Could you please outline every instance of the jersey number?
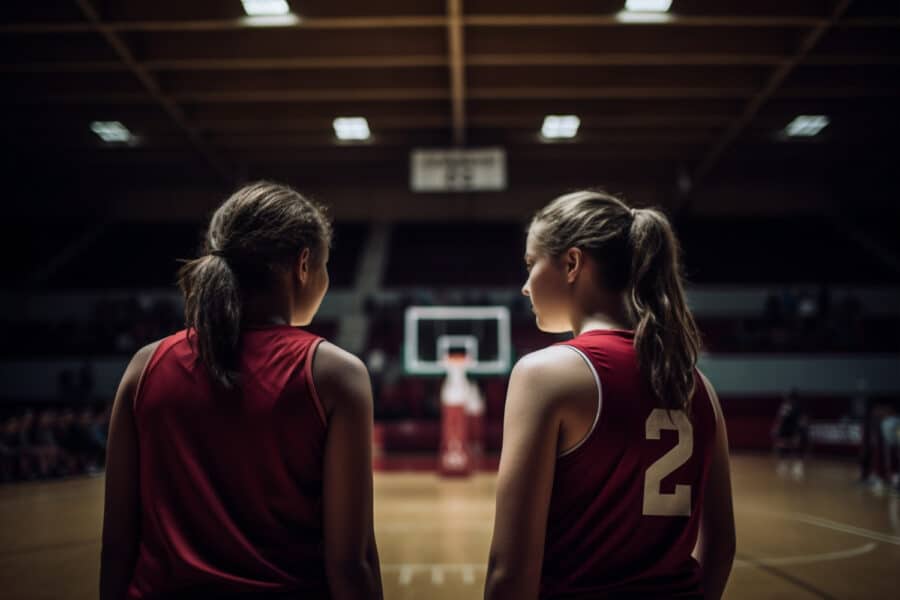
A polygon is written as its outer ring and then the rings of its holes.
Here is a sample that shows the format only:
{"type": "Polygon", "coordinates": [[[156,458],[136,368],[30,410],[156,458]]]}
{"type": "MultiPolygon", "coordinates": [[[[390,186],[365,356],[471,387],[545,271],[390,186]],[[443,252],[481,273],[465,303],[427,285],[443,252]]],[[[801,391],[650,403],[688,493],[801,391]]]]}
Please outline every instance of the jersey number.
{"type": "Polygon", "coordinates": [[[666,429],[678,431],[678,444],[661,457],[648,468],[645,475],[643,502],[643,514],[650,516],[691,516],[691,485],[676,484],[675,493],[660,493],[660,485],[662,480],[686,462],[691,456],[693,449],[693,432],[691,423],[682,409],[669,411],[657,408],[652,411],[646,422],[646,439],[659,440],[661,430],[666,429]]]}

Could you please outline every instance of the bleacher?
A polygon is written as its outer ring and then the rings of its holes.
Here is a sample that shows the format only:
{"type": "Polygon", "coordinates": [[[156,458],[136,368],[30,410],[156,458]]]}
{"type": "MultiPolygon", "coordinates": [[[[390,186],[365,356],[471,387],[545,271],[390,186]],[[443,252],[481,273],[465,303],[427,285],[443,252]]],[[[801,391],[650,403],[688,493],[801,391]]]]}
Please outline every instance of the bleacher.
{"type": "MultiPolygon", "coordinates": [[[[108,225],[80,251],[51,274],[44,287],[57,290],[130,289],[173,289],[176,284],[176,274],[180,264],[179,259],[192,259],[201,254],[204,224],[197,222],[117,222],[108,225]]],[[[360,223],[336,224],[329,272],[333,287],[352,286],[367,226],[360,223]]],[[[48,260],[53,257],[53,251],[45,250],[41,256],[48,260]]],[[[49,229],[45,235],[50,236],[61,227],[49,229]]],[[[25,272],[34,268],[32,264],[25,272]]]]}
{"type": "Polygon", "coordinates": [[[676,227],[684,252],[686,273],[689,281],[696,283],[775,284],[818,283],[830,284],[895,284],[900,282],[897,272],[882,263],[856,241],[838,231],[832,223],[822,217],[788,217],[694,218],[676,227]]]}
{"type": "Polygon", "coordinates": [[[773,324],[763,318],[721,317],[704,317],[696,319],[702,335],[704,351],[715,353],[787,353],[796,354],[871,353],[900,352],[900,317],[861,315],[852,320],[844,320],[836,317],[825,322],[814,321],[809,323],[773,324]]]}
{"type": "Polygon", "coordinates": [[[30,284],[37,273],[52,259],[87,232],[92,223],[83,217],[63,219],[59,218],[38,219],[18,218],[3,219],[3,224],[0,228],[8,255],[4,256],[2,273],[3,279],[0,289],[17,289],[30,284]]]}
{"type": "MultiPolygon", "coordinates": [[[[796,312],[803,301],[825,302],[817,284],[894,282],[860,245],[839,235],[827,221],[811,219],[703,219],[680,226],[691,282],[770,289],[772,302],[760,307],[759,314],[697,314],[706,352],[715,354],[762,353],[822,355],[897,352],[900,348],[900,315],[868,313],[845,291],[827,298],[825,314],[796,312]],[[810,285],[800,289],[779,284],[792,281],[801,264],[810,278],[810,285]]],[[[382,351],[394,370],[376,382],[376,411],[386,452],[423,452],[436,450],[440,437],[439,378],[408,376],[398,366],[402,356],[404,310],[409,305],[492,304],[487,290],[507,290],[514,359],[565,338],[537,331],[528,301],[518,293],[526,277],[522,259],[525,236],[523,223],[400,223],[393,226],[381,288],[394,291],[394,302],[367,301],[368,333],[361,346],[364,357],[376,349],[382,351]],[[463,301],[449,292],[463,289],[463,301]]],[[[128,356],[141,346],[183,327],[180,302],[172,301],[178,259],[197,256],[203,227],[198,223],[113,223],[49,277],[43,292],[96,294],[112,287],[135,292],[131,297],[98,300],[82,317],[57,316],[52,310],[41,317],[21,318],[9,312],[0,322],[0,355],[10,360],[128,356]]],[[[748,398],[723,396],[734,447],[769,447],[768,433],[780,396],[748,398]]],[[[368,230],[367,223],[337,223],[329,267],[332,291],[351,293],[368,230]]],[[[48,260],[90,224],[78,223],[68,230],[60,222],[46,226],[35,240],[36,224],[27,225],[12,237],[36,251],[18,271],[20,275],[35,270],[35,261],[48,260]]],[[[497,450],[500,444],[506,377],[478,377],[486,403],[486,449],[497,450]]],[[[848,396],[815,399],[816,417],[835,419],[847,413],[848,396]]],[[[338,333],[340,312],[317,316],[308,330],[335,341],[338,333]]]]}
{"type": "Polygon", "coordinates": [[[363,248],[369,228],[368,224],[355,222],[335,223],[328,268],[330,280],[331,288],[343,288],[352,287],[363,248]]]}
{"type": "Polygon", "coordinates": [[[100,235],[70,261],[62,265],[47,281],[47,287],[59,290],[104,289],[112,288],[127,289],[168,289],[176,286],[176,273],[180,264],[177,259],[189,259],[197,256],[202,242],[202,232],[195,222],[116,222],[108,225],[100,235]]]}
{"type": "Polygon", "coordinates": [[[384,281],[386,287],[414,286],[435,288],[450,287],[502,287],[522,285],[526,276],[523,258],[524,253],[525,231],[523,223],[406,223],[395,226],[392,235],[384,281]]]}

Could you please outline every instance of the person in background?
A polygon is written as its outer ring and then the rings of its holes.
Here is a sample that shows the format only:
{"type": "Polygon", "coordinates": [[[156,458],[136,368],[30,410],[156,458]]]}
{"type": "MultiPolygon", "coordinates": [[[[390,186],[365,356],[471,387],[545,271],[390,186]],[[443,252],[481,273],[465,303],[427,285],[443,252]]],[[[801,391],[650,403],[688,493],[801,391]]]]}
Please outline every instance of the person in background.
{"type": "Polygon", "coordinates": [[[777,470],[779,475],[785,475],[789,472],[797,479],[804,477],[804,461],[809,447],[808,418],[799,393],[798,389],[791,389],[784,399],[778,410],[772,430],[773,446],[778,458],[777,470]]]}
{"type": "Polygon", "coordinates": [[[24,438],[29,440],[28,452],[33,462],[35,475],[43,479],[49,478],[57,475],[60,463],[60,449],[55,434],[55,429],[58,417],[56,409],[46,408],[40,411],[34,419],[31,429],[23,431],[24,438]]]}
{"type": "Polygon", "coordinates": [[[885,478],[895,490],[900,490],[900,453],[898,453],[898,447],[900,447],[900,416],[895,406],[890,405],[881,420],[880,426],[881,432],[883,451],[884,455],[883,460],[885,478]]]}
{"type": "Polygon", "coordinates": [[[17,415],[10,415],[0,421],[0,483],[6,483],[14,480],[17,476],[18,466],[20,458],[19,437],[18,433],[19,421],[17,415]]]}

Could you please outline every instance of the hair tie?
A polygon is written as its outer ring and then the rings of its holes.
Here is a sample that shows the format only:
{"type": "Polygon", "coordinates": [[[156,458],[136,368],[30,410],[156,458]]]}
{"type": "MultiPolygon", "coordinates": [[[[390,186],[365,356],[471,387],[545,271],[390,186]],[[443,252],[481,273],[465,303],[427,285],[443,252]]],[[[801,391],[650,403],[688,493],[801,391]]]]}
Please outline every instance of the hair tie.
{"type": "Polygon", "coordinates": [[[209,252],[209,255],[214,256],[225,258],[227,258],[225,251],[220,249],[214,249],[209,252]]]}

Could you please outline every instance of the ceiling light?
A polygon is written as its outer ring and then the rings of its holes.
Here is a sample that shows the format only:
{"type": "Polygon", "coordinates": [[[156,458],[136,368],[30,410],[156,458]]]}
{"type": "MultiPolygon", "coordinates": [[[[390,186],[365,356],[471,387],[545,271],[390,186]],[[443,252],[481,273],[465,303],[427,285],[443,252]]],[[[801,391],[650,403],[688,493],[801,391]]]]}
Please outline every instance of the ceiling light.
{"type": "Polygon", "coordinates": [[[240,18],[241,23],[250,27],[289,27],[294,26],[301,22],[300,17],[293,13],[282,15],[248,16],[240,18]]]}
{"type": "Polygon", "coordinates": [[[91,130],[105,142],[110,143],[132,143],[135,139],[131,132],[119,121],[93,121],[90,126],[91,130]]]}
{"type": "Polygon", "coordinates": [[[666,12],[636,12],[625,10],[616,13],[615,17],[618,22],[626,24],[649,24],[666,23],[673,20],[672,15],[666,12]]]}
{"type": "Polygon", "coordinates": [[[665,12],[669,10],[673,0],[626,0],[625,10],[635,12],[665,12]]]}
{"type": "Polygon", "coordinates": [[[788,124],[785,129],[785,133],[791,137],[809,137],[817,135],[823,129],[828,125],[830,121],[828,117],[824,115],[799,115],[788,124]]]}
{"type": "Polygon", "coordinates": [[[577,133],[580,123],[579,117],[572,115],[547,115],[544,120],[541,131],[543,137],[550,139],[567,138],[573,138],[577,133]]]}
{"type": "Polygon", "coordinates": [[[672,4],[671,0],[626,0],[625,9],[616,14],[616,18],[619,22],[626,23],[663,23],[672,20],[672,16],[668,12],[672,4]]]}
{"type": "Polygon", "coordinates": [[[241,0],[247,15],[252,16],[263,16],[286,15],[290,13],[290,8],[286,0],[241,0]]]}
{"type": "Polygon", "coordinates": [[[333,125],[336,136],[341,140],[367,140],[370,136],[370,130],[366,119],[362,117],[339,117],[333,120],[333,125]]]}

